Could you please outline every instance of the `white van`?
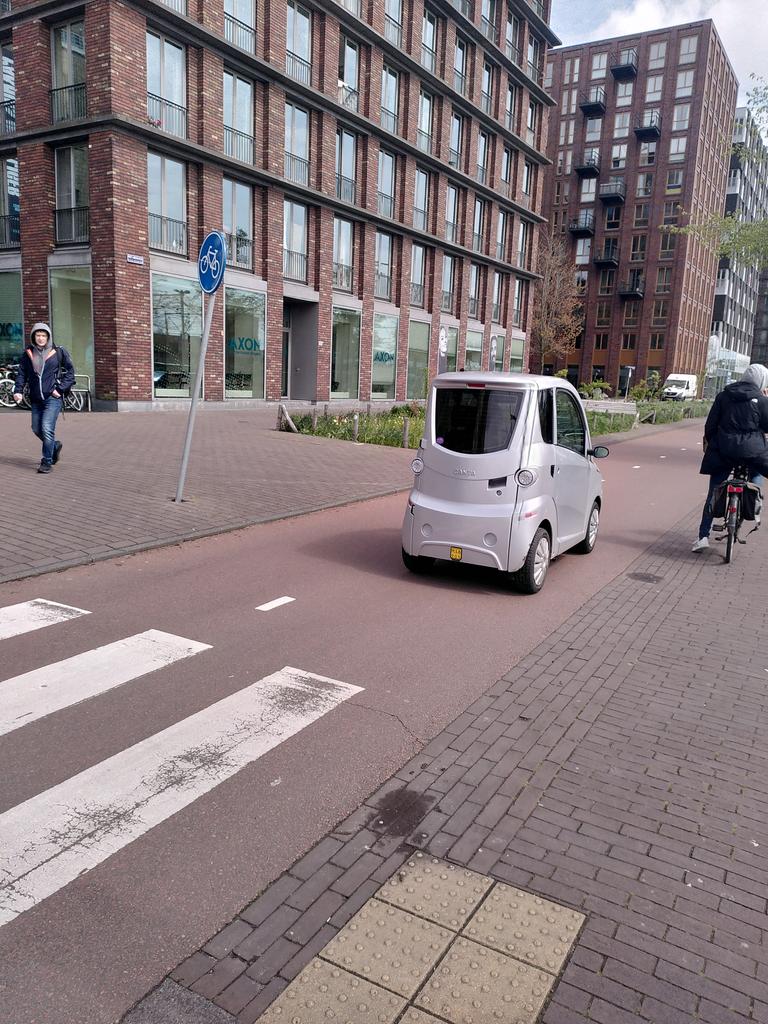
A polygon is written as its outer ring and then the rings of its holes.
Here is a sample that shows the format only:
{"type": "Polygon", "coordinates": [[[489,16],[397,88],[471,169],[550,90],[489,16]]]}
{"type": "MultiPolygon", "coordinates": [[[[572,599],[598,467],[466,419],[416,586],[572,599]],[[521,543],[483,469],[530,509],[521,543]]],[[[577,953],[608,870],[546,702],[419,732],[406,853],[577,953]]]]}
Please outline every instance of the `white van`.
{"type": "Polygon", "coordinates": [[[456,372],[439,375],[431,385],[424,436],[412,465],[415,477],[402,528],[402,558],[409,571],[425,572],[439,559],[497,568],[525,593],[540,591],[551,559],[570,548],[589,554],[596,544],[602,500],[602,478],[594,460],[608,455],[608,448],[591,446],[588,425],[578,393],[570,383],[559,378],[513,373],[456,372]]]}
{"type": "Polygon", "coordinates": [[[668,400],[691,400],[696,398],[697,392],[697,379],[696,375],[686,374],[673,374],[667,378],[662,391],[662,398],[668,400]]]}

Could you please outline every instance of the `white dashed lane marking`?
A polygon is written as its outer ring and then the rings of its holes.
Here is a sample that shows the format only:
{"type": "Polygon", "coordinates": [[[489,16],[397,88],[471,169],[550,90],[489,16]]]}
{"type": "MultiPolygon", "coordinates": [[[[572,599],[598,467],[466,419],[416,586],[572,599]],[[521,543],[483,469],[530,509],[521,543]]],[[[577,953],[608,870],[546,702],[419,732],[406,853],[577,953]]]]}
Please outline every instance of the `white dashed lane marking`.
{"type": "Polygon", "coordinates": [[[256,610],[263,611],[269,611],[295,601],[295,599],[289,596],[284,596],[256,607],[256,610]]]}

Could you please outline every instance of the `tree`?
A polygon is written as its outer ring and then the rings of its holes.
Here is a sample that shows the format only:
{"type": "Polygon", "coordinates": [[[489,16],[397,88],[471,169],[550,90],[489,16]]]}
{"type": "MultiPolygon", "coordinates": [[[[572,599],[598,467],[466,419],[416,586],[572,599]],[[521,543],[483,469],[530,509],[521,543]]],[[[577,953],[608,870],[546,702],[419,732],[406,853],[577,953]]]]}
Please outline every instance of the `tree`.
{"type": "Polygon", "coordinates": [[[543,372],[545,356],[550,356],[554,360],[570,352],[583,326],[583,313],[574,283],[574,266],[567,246],[561,235],[550,231],[541,234],[537,268],[540,280],[535,283],[532,315],[530,325],[530,368],[536,372],[543,372]]]}

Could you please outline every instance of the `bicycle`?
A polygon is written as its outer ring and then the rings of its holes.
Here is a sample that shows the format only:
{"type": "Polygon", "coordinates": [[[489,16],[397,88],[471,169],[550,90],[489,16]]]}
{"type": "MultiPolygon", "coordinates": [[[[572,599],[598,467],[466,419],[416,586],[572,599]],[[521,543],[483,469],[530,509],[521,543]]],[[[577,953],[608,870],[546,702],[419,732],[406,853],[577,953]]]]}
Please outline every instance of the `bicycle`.
{"type": "Polygon", "coordinates": [[[746,540],[738,536],[744,521],[755,521],[752,532],[759,528],[762,502],[762,492],[759,486],[751,482],[749,468],[743,464],[738,464],[713,499],[713,506],[716,516],[724,518],[723,525],[713,526],[713,530],[726,534],[718,540],[726,539],[726,548],[724,558],[726,565],[733,561],[737,544],[746,544],[746,540]]]}
{"type": "Polygon", "coordinates": [[[207,251],[201,260],[200,264],[202,273],[207,273],[209,269],[215,278],[218,275],[220,266],[218,255],[213,247],[209,247],[207,251]]]}

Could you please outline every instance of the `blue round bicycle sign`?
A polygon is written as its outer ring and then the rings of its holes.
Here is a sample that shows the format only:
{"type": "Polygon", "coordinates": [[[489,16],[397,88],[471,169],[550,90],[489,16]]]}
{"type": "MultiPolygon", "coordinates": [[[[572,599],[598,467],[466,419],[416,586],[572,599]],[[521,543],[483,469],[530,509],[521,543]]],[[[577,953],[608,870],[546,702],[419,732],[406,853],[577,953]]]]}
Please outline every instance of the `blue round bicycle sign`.
{"type": "Polygon", "coordinates": [[[205,238],[200,249],[198,260],[198,274],[201,287],[204,292],[210,294],[216,291],[221,284],[226,266],[226,242],[224,236],[219,231],[212,231],[205,238]]]}

